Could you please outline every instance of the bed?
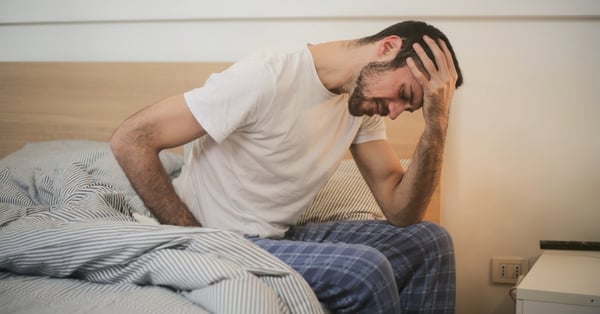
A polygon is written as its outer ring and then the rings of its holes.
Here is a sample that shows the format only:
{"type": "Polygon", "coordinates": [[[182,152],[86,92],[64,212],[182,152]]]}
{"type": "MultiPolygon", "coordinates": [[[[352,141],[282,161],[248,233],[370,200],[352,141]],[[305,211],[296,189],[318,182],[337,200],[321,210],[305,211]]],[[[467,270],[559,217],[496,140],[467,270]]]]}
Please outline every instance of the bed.
{"type": "MultiPolygon", "coordinates": [[[[0,308],[7,313],[57,312],[66,313],[172,313],[319,313],[324,310],[304,280],[289,267],[236,234],[205,228],[200,229],[158,225],[133,190],[112,155],[108,143],[112,131],[128,116],[159,99],[200,86],[209,74],[226,68],[228,63],[0,63],[0,308]]],[[[337,219],[383,219],[382,214],[349,155],[316,197],[299,223],[337,219]]],[[[396,121],[387,124],[390,141],[399,157],[407,166],[423,126],[422,118],[419,113],[403,115],[396,121]]],[[[161,152],[161,162],[174,178],[182,165],[182,148],[161,152]]],[[[438,188],[426,213],[425,220],[440,222],[438,188]]]]}

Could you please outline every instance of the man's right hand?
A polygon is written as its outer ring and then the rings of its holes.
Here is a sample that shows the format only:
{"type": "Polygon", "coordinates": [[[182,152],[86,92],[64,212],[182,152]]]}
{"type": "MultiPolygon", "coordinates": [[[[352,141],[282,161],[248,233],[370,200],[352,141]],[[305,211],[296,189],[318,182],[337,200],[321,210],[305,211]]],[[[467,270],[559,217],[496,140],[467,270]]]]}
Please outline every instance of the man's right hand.
{"type": "Polygon", "coordinates": [[[191,213],[183,201],[178,197],[172,184],[171,179],[160,161],[159,154],[161,150],[179,146],[205,135],[205,131],[196,120],[188,108],[183,95],[168,98],[146,108],[130,117],[116,130],[111,139],[111,147],[116,158],[134,188],[147,207],[151,210],[160,223],[185,226],[202,226],[191,213]]]}
{"type": "Polygon", "coordinates": [[[423,101],[423,114],[426,122],[426,126],[442,132],[444,135],[448,124],[448,118],[451,101],[453,96],[458,75],[454,65],[451,53],[443,40],[435,41],[428,36],[424,36],[424,40],[434,54],[435,64],[433,62],[419,44],[415,43],[413,47],[429,74],[429,78],[423,73],[419,69],[412,58],[407,58],[407,64],[415,78],[419,82],[423,89],[424,96],[423,101]]]}

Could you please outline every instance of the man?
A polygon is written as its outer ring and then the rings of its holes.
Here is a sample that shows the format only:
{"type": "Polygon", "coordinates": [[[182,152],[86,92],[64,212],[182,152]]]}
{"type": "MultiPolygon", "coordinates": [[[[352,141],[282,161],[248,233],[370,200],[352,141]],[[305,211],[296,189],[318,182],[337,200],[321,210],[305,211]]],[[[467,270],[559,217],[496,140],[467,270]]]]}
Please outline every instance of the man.
{"type": "Polygon", "coordinates": [[[289,51],[270,50],[243,59],[222,73],[212,75],[203,87],[161,101],[130,117],[117,130],[110,141],[115,155],[139,195],[161,223],[185,226],[202,226],[235,231],[272,253],[301,273],[327,308],[339,313],[452,312],[454,307],[454,257],[451,239],[445,230],[431,223],[419,223],[439,180],[451,98],[456,87],[463,83],[455,55],[446,36],[432,26],[421,22],[408,21],[393,25],[370,37],[308,45],[289,51]],[[351,221],[293,226],[301,214],[338,165],[348,148],[388,221],[351,221]],[[409,169],[405,171],[386,140],[383,117],[396,118],[401,112],[419,110],[423,112],[426,125],[409,169]],[[157,157],[160,150],[190,143],[182,174],[172,183],[157,157]]]}

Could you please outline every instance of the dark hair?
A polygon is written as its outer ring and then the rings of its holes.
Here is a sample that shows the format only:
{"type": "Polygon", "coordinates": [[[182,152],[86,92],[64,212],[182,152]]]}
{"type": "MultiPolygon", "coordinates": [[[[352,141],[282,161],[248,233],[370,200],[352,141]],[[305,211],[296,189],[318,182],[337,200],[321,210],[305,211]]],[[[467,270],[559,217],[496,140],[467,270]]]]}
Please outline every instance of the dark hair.
{"type": "Polygon", "coordinates": [[[426,71],[424,66],[413,48],[413,43],[419,43],[424,50],[437,67],[433,53],[422,37],[426,35],[436,41],[440,39],[444,41],[452,55],[452,57],[458,76],[456,83],[456,89],[463,84],[463,77],[454,51],[447,37],[438,29],[433,26],[421,21],[404,21],[388,27],[378,33],[358,40],[358,45],[369,44],[375,42],[390,36],[399,36],[403,41],[401,49],[393,60],[385,65],[392,69],[396,69],[406,65],[406,58],[411,57],[422,71],[426,71]]]}

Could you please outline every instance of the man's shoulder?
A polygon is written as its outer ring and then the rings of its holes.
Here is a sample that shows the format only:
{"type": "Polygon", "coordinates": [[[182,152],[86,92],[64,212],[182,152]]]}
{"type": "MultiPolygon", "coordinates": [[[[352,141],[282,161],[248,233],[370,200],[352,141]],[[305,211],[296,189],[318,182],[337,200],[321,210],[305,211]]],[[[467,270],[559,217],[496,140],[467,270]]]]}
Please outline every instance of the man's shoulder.
{"type": "Polygon", "coordinates": [[[253,59],[264,60],[293,58],[294,57],[305,53],[309,50],[306,45],[294,44],[296,45],[274,45],[266,47],[253,53],[249,55],[247,59],[251,60],[253,59]]]}
{"type": "Polygon", "coordinates": [[[253,64],[256,66],[267,68],[274,72],[279,72],[288,71],[292,68],[300,67],[304,67],[312,61],[308,49],[305,45],[289,45],[285,46],[273,46],[265,48],[250,55],[237,62],[243,64],[253,64]]]}

